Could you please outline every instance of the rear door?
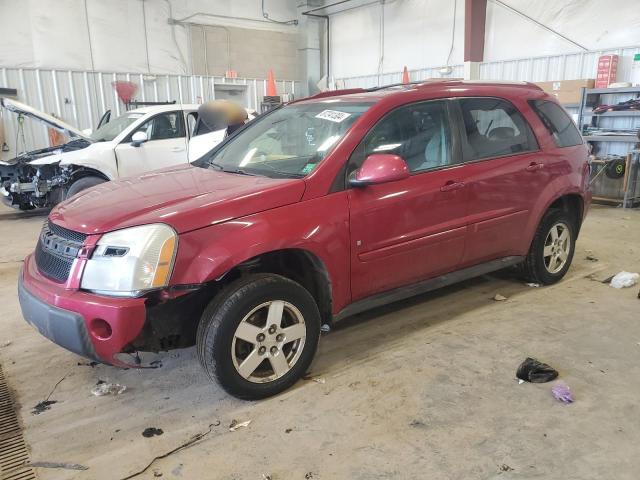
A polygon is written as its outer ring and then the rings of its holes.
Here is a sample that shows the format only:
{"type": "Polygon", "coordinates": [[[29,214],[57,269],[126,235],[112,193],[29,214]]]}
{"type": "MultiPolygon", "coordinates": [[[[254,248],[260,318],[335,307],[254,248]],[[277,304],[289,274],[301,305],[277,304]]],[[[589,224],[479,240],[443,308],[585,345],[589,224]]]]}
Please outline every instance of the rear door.
{"type": "Polygon", "coordinates": [[[510,102],[504,99],[491,97],[460,98],[456,101],[465,169],[467,180],[469,207],[468,214],[469,226],[464,255],[461,262],[461,267],[472,265],[506,256],[524,254],[522,236],[525,232],[529,215],[549,179],[549,175],[539,151],[539,146],[530,126],[519,110],[510,102]]]}
{"type": "Polygon", "coordinates": [[[464,246],[466,225],[467,193],[463,166],[457,165],[461,158],[450,131],[450,114],[447,101],[438,100],[417,103],[401,107],[389,113],[371,129],[354,152],[349,162],[348,173],[359,167],[367,156],[373,153],[390,153],[398,155],[405,160],[411,172],[409,179],[389,183],[349,189],[350,227],[352,246],[352,299],[356,300],[373,294],[409,284],[455,270],[461,259],[464,246]]]}
{"type": "Polygon", "coordinates": [[[182,111],[165,112],[155,115],[146,121],[119,144],[115,149],[119,176],[123,177],[137,175],[150,171],[180,164],[187,162],[187,141],[184,117],[182,111]],[[148,140],[139,146],[134,146],[131,142],[132,135],[139,131],[144,131],[147,135],[148,140]]]}

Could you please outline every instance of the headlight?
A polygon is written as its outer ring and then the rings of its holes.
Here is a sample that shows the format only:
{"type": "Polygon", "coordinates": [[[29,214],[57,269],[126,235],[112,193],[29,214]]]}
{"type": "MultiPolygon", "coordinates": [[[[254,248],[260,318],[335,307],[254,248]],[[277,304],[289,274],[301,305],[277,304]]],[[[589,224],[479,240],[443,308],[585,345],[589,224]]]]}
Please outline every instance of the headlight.
{"type": "Polygon", "coordinates": [[[168,285],[175,257],[177,244],[177,233],[166,224],[150,224],[116,231],[105,234],[99,240],[91,258],[86,264],[81,283],[82,288],[97,293],[116,296],[137,296],[147,290],[164,287],[168,285]]]}

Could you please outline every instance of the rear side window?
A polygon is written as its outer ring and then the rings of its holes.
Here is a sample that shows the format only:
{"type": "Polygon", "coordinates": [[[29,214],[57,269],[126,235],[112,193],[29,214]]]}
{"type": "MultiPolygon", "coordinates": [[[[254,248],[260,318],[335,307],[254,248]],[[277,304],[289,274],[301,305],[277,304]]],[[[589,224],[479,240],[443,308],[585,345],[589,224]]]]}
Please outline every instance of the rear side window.
{"type": "Polygon", "coordinates": [[[574,123],[567,113],[558,105],[554,102],[541,100],[532,100],[529,103],[541,120],[553,138],[555,143],[559,147],[568,147],[583,144],[582,138],[574,123]]]}
{"type": "Polygon", "coordinates": [[[538,150],[538,145],[530,127],[516,107],[506,100],[494,98],[470,98],[459,100],[464,126],[465,142],[463,140],[464,160],[467,161],[518,154],[525,152],[538,150]]]}

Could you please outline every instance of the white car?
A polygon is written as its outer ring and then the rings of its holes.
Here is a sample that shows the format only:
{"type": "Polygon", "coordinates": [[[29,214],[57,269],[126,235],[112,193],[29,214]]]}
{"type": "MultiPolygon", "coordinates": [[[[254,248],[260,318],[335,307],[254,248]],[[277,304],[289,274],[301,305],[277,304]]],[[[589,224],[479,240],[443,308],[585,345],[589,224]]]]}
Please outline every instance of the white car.
{"type": "Polygon", "coordinates": [[[62,121],[14,100],[1,98],[0,106],[19,115],[34,118],[72,138],[66,144],[23,153],[8,161],[0,161],[0,193],[5,204],[24,210],[52,206],[80,191],[103,182],[123,177],[138,175],[149,171],[197,160],[226,137],[226,126],[219,131],[208,133],[198,140],[193,148],[196,152],[190,153],[189,139],[197,123],[199,105],[181,105],[175,104],[157,105],[131,110],[101,126],[93,133],[87,134],[62,121]]]}

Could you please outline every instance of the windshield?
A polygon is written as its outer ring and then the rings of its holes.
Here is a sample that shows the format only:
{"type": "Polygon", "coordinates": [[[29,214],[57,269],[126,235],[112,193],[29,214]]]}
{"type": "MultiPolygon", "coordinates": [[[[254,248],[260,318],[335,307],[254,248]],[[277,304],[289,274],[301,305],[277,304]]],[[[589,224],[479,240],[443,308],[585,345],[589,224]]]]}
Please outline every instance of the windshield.
{"type": "Polygon", "coordinates": [[[89,136],[96,142],[111,141],[126,129],[126,128],[144,115],[141,113],[125,113],[99,128],[89,136]]]}
{"type": "Polygon", "coordinates": [[[208,158],[208,166],[224,171],[273,177],[300,178],[310,174],[355,122],[373,103],[339,103],[334,101],[305,104],[295,104],[283,107],[250,124],[239,134],[208,158]]]}

